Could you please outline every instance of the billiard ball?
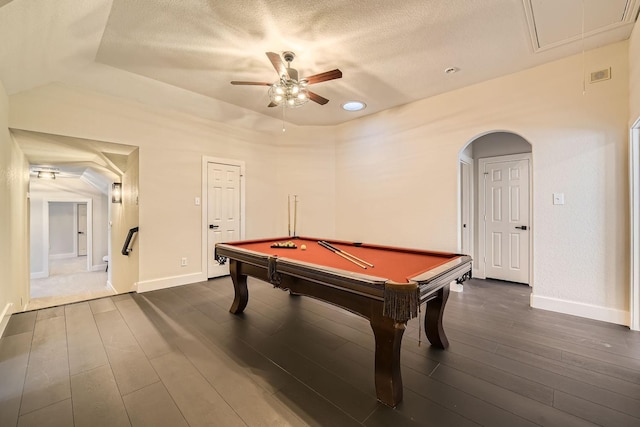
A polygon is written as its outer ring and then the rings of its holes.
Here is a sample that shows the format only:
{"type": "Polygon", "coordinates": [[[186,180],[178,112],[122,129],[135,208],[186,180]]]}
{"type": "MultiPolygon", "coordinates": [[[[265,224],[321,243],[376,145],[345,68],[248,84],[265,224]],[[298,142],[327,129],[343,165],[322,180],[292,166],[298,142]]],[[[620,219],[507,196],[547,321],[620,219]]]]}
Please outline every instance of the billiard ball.
{"type": "Polygon", "coordinates": [[[301,250],[306,250],[306,245],[304,244],[301,245],[301,250]]]}

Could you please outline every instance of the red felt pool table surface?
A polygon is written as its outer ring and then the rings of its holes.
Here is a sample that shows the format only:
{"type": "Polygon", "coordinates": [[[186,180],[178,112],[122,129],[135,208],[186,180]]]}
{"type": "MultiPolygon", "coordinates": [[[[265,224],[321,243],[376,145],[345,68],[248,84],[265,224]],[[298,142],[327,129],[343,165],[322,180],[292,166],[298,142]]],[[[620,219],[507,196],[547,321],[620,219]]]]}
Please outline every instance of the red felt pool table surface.
{"type": "Polygon", "coordinates": [[[284,238],[255,240],[226,243],[236,247],[260,253],[318,265],[388,279],[400,283],[406,283],[412,278],[420,274],[431,270],[461,256],[462,255],[446,253],[364,244],[355,244],[350,242],[302,237],[290,238],[284,238]],[[364,269],[318,244],[318,240],[324,240],[334,246],[374,265],[375,266],[364,269]],[[272,248],[271,244],[292,241],[297,247],[296,249],[282,248],[272,248]],[[301,249],[301,245],[306,245],[306,250],[301,249]]]}

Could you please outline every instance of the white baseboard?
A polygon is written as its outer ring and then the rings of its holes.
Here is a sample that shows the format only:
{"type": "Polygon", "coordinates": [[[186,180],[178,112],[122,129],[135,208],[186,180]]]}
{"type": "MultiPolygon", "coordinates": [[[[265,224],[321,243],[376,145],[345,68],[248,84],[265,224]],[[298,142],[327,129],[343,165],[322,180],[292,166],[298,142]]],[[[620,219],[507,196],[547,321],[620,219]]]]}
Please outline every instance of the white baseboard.
{"type": "Polygon", "coordinates": [[[10,317],[13,312],[13,303],[7,303],[0,315],[0,337],[2,337],[8,323],[10,317]]]}
{"type": "Polygon", "coordinates": [[[614,309],[605,307],[565,300],[531,294],[530,301],[531,307],[541,309],[597,320],[617,324],[628,326],[630,325],[630,313],[627,311],[614,309]]]}
{"type": "Polygon", "coordinates": [[[452,281],[450,284],[450,291],[453,292],[463,292],[464,289],[463,284],[460,284],[455,281],[452,281]]]}
{"type": "Polygon", "coordinates": [[[114,294],[117,294],[118,293],[115,289],[110,281],[107,281],[107,287],[108,287],[112,290],[114,294]]]}
{"type": "Polygon", "coordinates": [[[105,263],[106,264],[102,264],[94,265],[92,267],[92,271],[94,272],[105,271],[107,268],[107,264],[105,263]]]}
{"type": "Polygon", "coordinates": [[[168,277],[144,281],[137,282],[136,287],[136,292],[141,293],[183,285],[200,282],[207,280],[206,274],[202,272],[184,275],[168,277]]]}
{"type": "Polygon", "coordinates": [[[49,255],[49,259],[61,259],[74,258],[78,256],[74,253],[65,253],[63,254],[51,254],[49,255]]]}
{"type": "Polygon", "coordinates": [[[30,274],[30,278],[33,279],[47,278],[48,277],[48,273],[44,272],[33,272],[30,274]]]}
{"type": "Polygon", "coordinates": [[[483,274],[481,274],[481,270],[479,269],[473,268],[472,271],[472,276],[473,278],[482,279],[486,279],[485,275],[483,274]]]}

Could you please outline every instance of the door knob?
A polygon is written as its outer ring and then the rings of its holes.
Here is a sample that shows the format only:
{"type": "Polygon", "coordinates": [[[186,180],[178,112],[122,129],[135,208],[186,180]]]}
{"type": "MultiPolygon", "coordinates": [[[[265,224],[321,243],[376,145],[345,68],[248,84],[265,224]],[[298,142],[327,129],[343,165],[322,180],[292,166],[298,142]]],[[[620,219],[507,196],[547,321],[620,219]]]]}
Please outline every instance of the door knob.
{"type": "Polygon", "coordinates": [[[210,224],[209,227],[210,229],[214,229],[219,228],[219,225],[210,224]]]}
{"type": "Polygon", "coordinates": [[[514,228],[522,230],[527,230],[527,226],[517,226],[514,228]]]}

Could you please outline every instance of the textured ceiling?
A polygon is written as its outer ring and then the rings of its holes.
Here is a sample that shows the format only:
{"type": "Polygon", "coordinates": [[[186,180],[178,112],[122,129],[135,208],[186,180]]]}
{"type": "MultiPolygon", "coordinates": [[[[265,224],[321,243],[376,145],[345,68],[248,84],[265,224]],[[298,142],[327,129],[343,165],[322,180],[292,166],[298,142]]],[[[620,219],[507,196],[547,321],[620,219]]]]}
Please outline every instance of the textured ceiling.
{"type": "MultiPolygon", "coordinates": [[[[164,101],[176,110],[208,117],[206,109],[185,101],[184,93],[220,101],[280,119],[282,110],[268,107],[267,86],[230,86],[230,80],[275,81],[277,76],[264,52],[292,50],[298,55],[292,65],[304,76],[339,68],[344,78],[314,85],[311,90],[331,100],[327,105],[308,104],[298,109],[287,110],[286,121],[300,125],[331,125],[534,66],[591,48],[629,38],[636,17],[640,0],[526,0],[320,0],[312,2],[276,0],[112,0],[58,0],[52,2],[13,0],[0,8],[0,79],[10,94],[57,81],[151,104],[164,101]],[[340,104],[356,98],[369,106],[362,113],[343,112],[340,104]],[[460,69],[456,74],[443,73],[448,66],[460,69]],[[162,96],[152,96],[162,86],[162,96]]],[[[237,115],[238,109],[229,105],[228,110],[237,115]]]]}

